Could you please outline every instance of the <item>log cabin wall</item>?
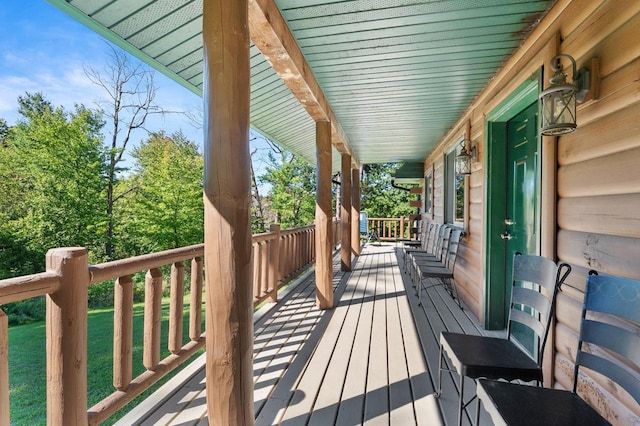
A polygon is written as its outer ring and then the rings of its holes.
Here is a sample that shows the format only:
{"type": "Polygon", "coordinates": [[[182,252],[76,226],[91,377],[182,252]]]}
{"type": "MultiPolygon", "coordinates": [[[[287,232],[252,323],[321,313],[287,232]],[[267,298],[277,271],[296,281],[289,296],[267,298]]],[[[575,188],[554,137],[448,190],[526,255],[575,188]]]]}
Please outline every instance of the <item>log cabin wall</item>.
{"type": "MultiPolygon", "coordinates": [[[[460,118],[436,149],[425,160],[425,172],[433,167],[434,203],[434,222],[444,223],[444,185],[443,156],[464,134],[477,144],[478,156],[469,180],[468,233],[461,246],[456,269],[456,280],[461,297],[477,317],[482,319],[485,287],[483,274],[486,221],[484,217],[486,184],[485,174],[486,116],[532,75],[545,67],[544,88],[548,85],[548,63],[556,53],[566,53],[575,57],[578,67],[591,66],[593,57],[598,59],[600,80],[597,97],[578,106],[577,132],[554,139],[545,137],[542,146],[543,169],[541,226],[543,255],[572,264],[573,271],[558,299],[556,322],[546,369],[547,383],[559,388],[571,389],[572,377],[586,274],[590,269],[640,280],[640,134],[640,2],[633,0],[592,1],[588,0],[559,0],[519,49],[460,118]]],[[[640,406],[621,389],[601,378],[587,377],[579,386],[580,393],[613,424],[640,424],[640,406]]]]}

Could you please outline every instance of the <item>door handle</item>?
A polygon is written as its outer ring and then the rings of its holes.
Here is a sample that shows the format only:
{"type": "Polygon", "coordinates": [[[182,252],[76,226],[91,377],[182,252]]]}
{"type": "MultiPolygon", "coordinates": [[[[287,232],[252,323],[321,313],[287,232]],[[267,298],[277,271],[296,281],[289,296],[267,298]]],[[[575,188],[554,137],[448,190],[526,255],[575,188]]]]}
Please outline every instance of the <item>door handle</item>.
{"type": "Polygon", "coordinates": [[[505,231],[501,234],[500,235],[501,239],[505,240],[509,240],[513,239],[513,236],[507,231],[505,231]]]}
{"type": "Polygon", "coordinates": [[[515,225],[515,221],[512,220],[508,218],[507,217],[504,221],[505,225],[512,226],[510,225],[515,225]]]}

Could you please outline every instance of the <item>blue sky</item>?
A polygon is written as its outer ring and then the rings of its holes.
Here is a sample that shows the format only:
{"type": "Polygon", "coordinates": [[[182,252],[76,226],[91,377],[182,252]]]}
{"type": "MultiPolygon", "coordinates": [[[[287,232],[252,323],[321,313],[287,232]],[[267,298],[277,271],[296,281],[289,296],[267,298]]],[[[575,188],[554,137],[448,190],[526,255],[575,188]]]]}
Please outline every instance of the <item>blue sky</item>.
{"type": "MultiPolygon", "coordinates": [[[[55,105],[60,105],[72,110],[74,103],[82,103],[89,107],[97,107],[97,103],[104,95],[103,91],[88,80],[83,71],[83,64],[91,66],[98,70],[103,69],[110,49],[101,37],[49,4],[44,0],[0,0],[0,115],[10,124],[14,124],[17,117],[17,97],[28,92],[42,92],[55,105]]],[[[156,72],[157,103],[169,111],[194,111],[201,105],[202,99],[161,74],[156,72]]],[[[195,127],[182,114],[171,114],[163,118],[154,116],[148,123],[149,130],[164,130],[170,133],[179,129],[190,139],[201,145],[202,130],[195,127]]],[[[132,140],[138,142],[146,137],[146,133],[140,132],[132,140]]]]}
{"type": "MultiPolygon", "coordinates": [[[[80,103],[92,108],[98,107],[98,103],[104,96],[104,92],[88,80],[83,71],[83,65],[88,65],[99,71],[105,67],[110,49],[103,38],[68,16],[44,0],[0,0],[0,116],[11,125],[18,119],[17,98],[27,92],[41,92],[55,105],[62,105],[68,110],[73,109],[74,103],[80,103]]],[[[201,109],[202,99],[157,71],[155,75],[157,104],[169,111],[195,112],[201,109]]],[[[187,117],[181,114],[170,114],[164,117],[156,116],[149,119],[146,126],[149,131],[165,130],[168,134],[181,129],[187,138],[195,142],[202,148],[202,129],[195,127],[187,117]]],[[[269,148],[265,142],[259,140],[252,143],[252,150],[259,149],[254,159],[254,167],[258,176],[263,172],[265,164],[265,153],[269,148]]],[[[147,133],[139,130],[132,138],[133,145],[147,138],[147,133]]],[[[268,185],[261,185],[261,192],[268,189],[268,185]]],[[[108,136],[107,125],[103,133],[108,136]]]]}

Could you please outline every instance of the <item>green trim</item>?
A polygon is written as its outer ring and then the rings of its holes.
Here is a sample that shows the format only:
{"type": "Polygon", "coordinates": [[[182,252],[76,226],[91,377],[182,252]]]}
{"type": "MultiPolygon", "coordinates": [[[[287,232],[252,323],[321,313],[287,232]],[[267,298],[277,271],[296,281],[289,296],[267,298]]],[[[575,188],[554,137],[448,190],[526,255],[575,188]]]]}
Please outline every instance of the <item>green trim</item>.
{"type": "Polygon", "coordinates": [[[487,230],[486,235],[485,278],[484,328],[489,330],[496,329],[504,329],[506,322],[504,309],[505,301],[505,278],[504,274],[505,262],[505,245],[500,236],[504,226],[503,221],[506,210],[506,197],[504,185],[506,177],[506,122],[487,122],[487,162],[486,166],[487,174],[485,213],[487,230]]]}
{"type": "MultiPolygon", "coordinates": [[[[505,299],[507,293],[504,273],[505,267],[505,244],[499,236],[504,229],[504,220],[506,209],[506,196],[504,184],[506,177],[506,122],[533,103],[537,102],[539,89],[540,73],[538,72],[522,84],[499,105],[487,115],[486,128],[485,168],[486,172],[485,200],[486,236],[485,240],[484,273],[485,293],[483,323],[484,328],[488,330],[502,329],[506,326],[505,299]]],[[[540,138],[538,138],[538,153],[540,148],[540,138]]]]}
{"type": "Polygon", "coordinates": [[[64,0],[45,0],[49,3],[85,26],[121,48],[163,74],[172,80],[191,91],[202,98],[203,93],[201,89],[184,79],[168,68],[116,34],[64,0]]]}
{"type": "Polygon", "coordinates": [[[536,74],[526,81],[510,95],[497,107],[488,114],[487,119],[488,122],[506,122],[522,111],[530,105],[538,100],[539,87],[538,74],[536,74]]]}

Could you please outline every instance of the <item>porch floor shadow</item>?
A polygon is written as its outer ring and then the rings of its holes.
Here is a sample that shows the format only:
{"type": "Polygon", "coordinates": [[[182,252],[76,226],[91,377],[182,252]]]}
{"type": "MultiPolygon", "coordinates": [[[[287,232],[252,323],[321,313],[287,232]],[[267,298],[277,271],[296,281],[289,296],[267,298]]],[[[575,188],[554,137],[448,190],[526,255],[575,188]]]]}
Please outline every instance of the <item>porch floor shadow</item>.
{"type": "MultiPolygon", "coordinates": [[[[339,255],[334,260],[335,309],[322,311],[315,307],[315,281],[313,271],[287,290],[280,303],[256,315],[254,351],[254,407],[257,425],[426,425],[457,424],[457,376],[444,375],[442,396],[436,400],[434,392],[438,369],[438,338],[441,331],[447,330],[476,334],[484,334],[475,319],[460,308],[441,286],[424,291],[420,307],[408,275],[401,270],[394,244],[369,244],[363,248],[362,255],[354,261],[352,272],[340,272],[339,255]]],[[[206,425],[205,358],[201,356],[118,422],[117,425],[206,425]]],[[[462,419],[467,426],[475,411],[475,402],[462,419]]],[[[471,397],[476,387],[469,380],[464,393],[471,397]]],[[[483,414],[482,424],[490,422],[483,414]]]]}

